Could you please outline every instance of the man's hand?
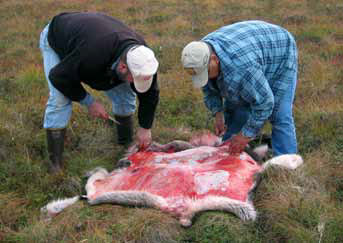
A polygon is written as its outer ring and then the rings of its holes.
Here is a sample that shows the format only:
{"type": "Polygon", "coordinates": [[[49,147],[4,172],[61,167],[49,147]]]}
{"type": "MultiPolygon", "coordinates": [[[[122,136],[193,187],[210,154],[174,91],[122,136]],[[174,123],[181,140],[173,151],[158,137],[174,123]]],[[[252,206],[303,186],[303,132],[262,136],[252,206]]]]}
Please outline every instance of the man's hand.
{"type": "Polygon", "coordinates": [[[110,117],[109,116],[105,109],[101,103],[97,101],[94,101],[88,108],[88,112],[91,117],[97,118],[101,118],[106,120],[110,117]]]}
{"type": "Polygon", "coordinates": [[[217,136],[221,136],[225,134],[226,128],[225,123],[224,116],[223,112],[217,112],[215,116],[215,133],[217,136]]]}
{"type": "Polygon", "coordinates": [[[142,150],[143,150],[148,147],[151,143],[152,138],[151,137],[151,129],[147,129],[139,127],[137,130],[136,136],[139,149],[142,150]]]}
{"type": "Polygon", "coordinates": [[[230,147],[229,148],[229,152],[232,154],[240,154],[244,149],[247,145],[251,138],[243,136],[242,133],[240,133],[238,134],[233,136],[230,141],[231,141],[230,147]]]}

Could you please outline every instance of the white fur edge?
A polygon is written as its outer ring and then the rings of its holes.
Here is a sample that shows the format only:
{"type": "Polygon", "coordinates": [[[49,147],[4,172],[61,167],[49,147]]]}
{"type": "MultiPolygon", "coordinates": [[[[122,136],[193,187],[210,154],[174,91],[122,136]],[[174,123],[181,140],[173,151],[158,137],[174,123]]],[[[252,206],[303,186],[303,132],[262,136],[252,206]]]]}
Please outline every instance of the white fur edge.
{"type": "Polygon", "coordinates": [[[261,145],[253,149],[253,151],[257,154],[260,159],[264,158],[266,154],[268,151],[268,145],[264,144],[266,145],[261,145]]]}
{"type": "MultiPolygon", "coordinates": [[[[192,223],[192,219],[195,214],[202,211],[213,210],[221,210],[231,212],[233,213],[243,220],[255,220],[257,214],[255,209],[251,202],[243,202],[236,200],[218,196],[208,196],[207,198],[195,200],[191,199],[187,200],[187,208],[189,209],[182,213],[179,219],[180,224],[186,227],[190,226],[192,223]]],[[[113,192],[107,193],[93,200],[87,201],[92,205],[104,203],[115,203],[115,204],[152,207],[154,208],[161,209],[168,207],[166,200],[162,197],[154,195],[148,192],[136,191],[117,191],[113,192]]]]}
{"type": "Polygon", "coordinates": [[[90,175],[90,176],[87,181],[85,188],[87,192],[87,196],[94,194],[96,190],[94,186],[94,182],[97,180],[101,180],[106,178],[108,175],[109,174],[107,170],[103,168],[99,167],[98,167],[93,170],[87,173],[90,175]]]}
{"type": "MultiPolygon", "coordinates": [[[[77,202],[80,198],[79,196],[75,196],[75,197],[60,199],[55,200],[49,203],[45,206],[41,208],[41,217],[46,221],[48,221],[55,216],[61,212],[66,208],[77,202]]],[[[98,167],[93,170],[87,173],[90,177],[87,182],[86,188],[87,192],[95,193],[95,189],[93,185],[94,181],[98,180],[99,179],[104,179],[108,174],[107,170],[104,169],[100,167],[98,167]]]]}
{"type": "Polygon", "coordinates": [[[58,214],[66,208],[77,202],[79,200],[79,196],[75,196],[70,198],[60,199],[55,200],[49,203],[45,206],[41,208],[41,215],[44,220],[49,220],[58,214]]]}
{"type": "Polygon", "coordinates": [[[287,154],[283,155],[277,156],[267,161],[262,165],[263,169],[264,170],[270,167],[271,166],[280,166],[284,168],[293,170],[300,166],[302,163],[303,165],[303,160],[301,156],[296,154],[287,154]]]}
{"type": "Polygon", "coordinates": [[[252,203],[248,201],[244,202],[224,197],[218,196],[209,196],[203,199],[195,200],[191,200],[190,204],[193,204],[189,207],[189,211],[182,214],[179,220],[181,224],[186,227],[191,226],[192,222],[191,221],[194,215],[199,212],[203,211],[214,210],[220,210],[230,212],[234,214],[244,221],[252,220],[253,221],[257,218],[257,213],[252,203]]]}
{"type": "Polygon", "coordinates": [[[112,203],[124,205],[140,206],[144,206],[158,208],[162,208],[167,207],[167,203],[165,199],[163,197],[152,194],[148,192],[140,191],[114,191],[116,192],[111,192],[105,193],[102,195],[93,200],[92,199],[88,199],[88,203],[92,205],[104,203],[112,203]]]}

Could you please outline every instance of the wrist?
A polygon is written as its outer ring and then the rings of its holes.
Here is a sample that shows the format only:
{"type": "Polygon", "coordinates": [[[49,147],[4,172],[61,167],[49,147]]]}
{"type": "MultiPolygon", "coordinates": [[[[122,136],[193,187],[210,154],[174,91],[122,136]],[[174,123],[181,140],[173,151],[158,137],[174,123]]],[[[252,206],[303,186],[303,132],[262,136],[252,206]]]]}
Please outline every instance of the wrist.
{"type": "Polygon", "coordinates": [[[151,130],[146,128],[140,127],[138,127],[138,130],[146,132],[151,130]]]}
{"type": "Polygon", "coordinates": [[[249,142],[252,140],[252,137],[251,137],[244,135],[242,131],[237,134],[237,135],[243,139],[244,141],[249,142]]]}
{"type": "Polygon", "coordinates": [[[215,116],[219,113],[222,113],[223,115],[223,108],[221,107],[217,108],[216,108],[212,110],[211,111],[212,116],[216,117],[215,116]]]}
{"type": "Polygon", "coordinates": [[[220,118],[218,117],[223,117],[223,112],[216,112],[215,115],[216,119],[217,117],[220,118]]]}
{"type": "Polygon", "coordinates": [[[246,138],[251,140],[252,139],[255,137],[251,134],[247,133],[246,133],[243,131],[242,131],[238,134],[246,138]]]}

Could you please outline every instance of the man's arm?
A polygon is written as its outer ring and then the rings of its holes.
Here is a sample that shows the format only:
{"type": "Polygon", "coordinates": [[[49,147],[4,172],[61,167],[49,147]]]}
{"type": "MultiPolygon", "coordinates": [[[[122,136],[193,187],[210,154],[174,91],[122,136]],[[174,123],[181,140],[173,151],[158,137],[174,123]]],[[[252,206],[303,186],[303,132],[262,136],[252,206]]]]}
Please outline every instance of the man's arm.
{"type": "Polygon", "coordinates": [[[134,84],[130,86],[136,91],[137,95],[139,101],[138,114],[139,127],[146,129],[150,129],[152,126],[154,119],[156,108],[159,101],[159,89],[157,81],[157,74],[155,74],[153,78],[153,80],[152,84],[150,88],[147,92],[143,93],[142,93],[137,92],[134,88],[134,84]]]}
{"type": "Polygon", "coordinates": [[[223,112],[223,103],[222,98],[220,94],[220,92],[210,88],[209,85],[209,83],[202,88],[204,102],[207,108],[209,109],[213,116],[215,116],[217,112],[223,112]]]}
{"type": "Polygon", "coordinates": [[[95,100],[84,88],[81,83],[79,74],[80,66],[80,58],[77,50],[65,58],[50,71],[49,75],[52,85],[68,98],[73,101],[76,101],[88,108],[88,112],[91,117],[96,117],[104,119],[108,119],[108,115],[105,109],[102,104],[95,100]]]}
{"type": "Polygon", "coordinates": [[[202,88],[203,93],[204,97],[204,102],[206,106],[210,111],[215,118],[215,125],[214,123],[215,129],[215,133],[217,136],[221,136],[225,133],[226,129],[223,111],[223,103],[222,98],[219,92],[209,87],[209,84],[208,84],[202,88]]]}
{"type": "Polygon", "coordinates": [[[250,138],[255,137],[271,114],[272,114],[274,106],[274,96],[268,82],[265,77],[261,69],[254,67],[252,67],[247,70],[243,76],[242,84],[242,88],[240,94],[243,100],[250,104],[251,111],[251,115],[246,123],[243,127],[241,132],[243,136],[250,137],[250,138]]]}
{"type": "MultiPolygon", "coordinates": [[[[70,54],[66,57],[62,59],[60,63],[53,68],[51,70],[49,74],[49,78],[53,86],[58,90],[65,96],[71,100],[80,102],[82,100],[86,98],[87,93],[81,84],[81,81],[79,73],[80,63],[80,59],[77,48],[70,54]]],[[[89,99],[87,103],[92,103],[89,99]]]]}

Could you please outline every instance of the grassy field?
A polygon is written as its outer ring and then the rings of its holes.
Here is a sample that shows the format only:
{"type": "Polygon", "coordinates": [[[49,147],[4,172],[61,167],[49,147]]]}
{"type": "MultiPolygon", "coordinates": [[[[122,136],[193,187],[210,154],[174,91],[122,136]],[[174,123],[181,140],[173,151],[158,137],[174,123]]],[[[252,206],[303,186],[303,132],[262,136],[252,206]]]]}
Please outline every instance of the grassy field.
{"type": "MultiPolygon", "coordinates": [[[[248,0],[244,1],[232,0],[171,0],[167,1],[143,0],[43,0],[0,0],[0,242],[7,242],[228,242],[343,242],[343,34],[343,3],[338,0],[248,0]],[[242,20],[255,19],[265,20],[285,27],[296,36],[299,53],[299,79],[294,109],[300,153],[304,158],[305,165],[293,172],[274,169],[265,174],[254,199],[259,215],[257,222],[243,222],[232,214],[220,212],[205,212],[195,217],[193,226],[187,229],[181,227],[176,219],[157,210],[113,205],[90,206],[84,202],[77,203],[48,223],[40,220],[40,208],[52,199],[73,196],[83,191],[85,172],[97,166],[101,166],[111,170],[123,153],[123,149],[115,145],[115,134],[112,126],[102,121],[90,119],[84,109],[78,104],[74,105],[72,119],[67,129],[67,137],[64,155],[67,167],[63,176],[49,176],[45,164],[48,158],[42,119],[48,94],[48,90],[42,68],[42,60],[38,46],[39,33],[52,17],[61,11],[101,11],[120,19],[143,35],[156,54],[160,62],[159,77],[161,97],[153,130],[153,139],[161,143],[177,139],[188,139],[192,133],[205,128],[213,129],[211,119],[202,102],[201,93],[191,87],[189,77],[182,70],[180,59],[181,50],[189,41],[198,39],[219,27],[242,20]]],[[[110,110],[109,103],[102,93],[90,91],[106,104],[106,108],[110,110]]]]}

